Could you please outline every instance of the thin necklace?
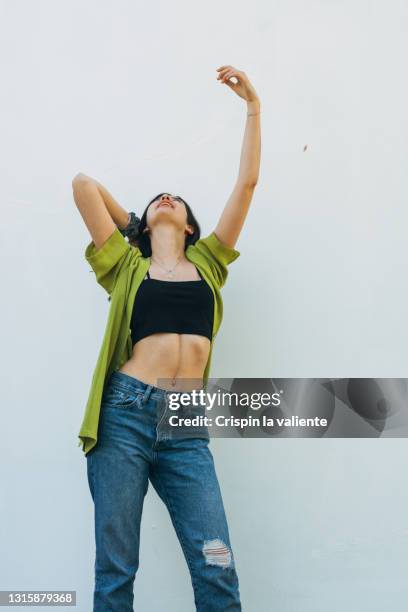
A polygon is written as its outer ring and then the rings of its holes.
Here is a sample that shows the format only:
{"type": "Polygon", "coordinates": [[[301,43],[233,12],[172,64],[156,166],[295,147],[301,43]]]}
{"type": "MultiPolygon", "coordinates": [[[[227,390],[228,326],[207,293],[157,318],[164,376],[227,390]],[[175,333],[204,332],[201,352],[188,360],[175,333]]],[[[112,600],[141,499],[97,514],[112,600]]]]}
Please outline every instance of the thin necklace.
{"type": "Polygon", "coordinates": [[[156,262],[162,269],[166,271],[166,276],[170,277],[168,278],[173,278],[174,276],[174,271],[179,262],[181,258],[181,255],[180,255],[175,265],[171,268],[166,268],[160,264],[157,260],[152,257],[151,256],[151,260],[156,262]]]}

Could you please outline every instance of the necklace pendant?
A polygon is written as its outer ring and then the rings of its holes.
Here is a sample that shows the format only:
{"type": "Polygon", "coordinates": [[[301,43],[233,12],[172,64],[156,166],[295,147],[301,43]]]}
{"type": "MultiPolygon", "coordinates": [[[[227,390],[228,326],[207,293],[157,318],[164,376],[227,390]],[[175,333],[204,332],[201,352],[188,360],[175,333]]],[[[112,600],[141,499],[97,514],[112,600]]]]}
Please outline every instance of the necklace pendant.
{"type": "Polygon", "coordinates": [[[171,278],[175,277],[174,276],[173,272],[168,272],[168,276],[171,278]]]}

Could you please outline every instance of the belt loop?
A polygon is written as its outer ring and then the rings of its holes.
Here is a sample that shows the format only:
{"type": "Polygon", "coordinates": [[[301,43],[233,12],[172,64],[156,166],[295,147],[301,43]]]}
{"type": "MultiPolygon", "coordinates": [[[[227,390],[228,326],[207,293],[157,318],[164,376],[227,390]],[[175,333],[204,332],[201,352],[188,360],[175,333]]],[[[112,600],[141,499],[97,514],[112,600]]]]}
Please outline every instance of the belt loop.
{"type": "Polygon", "coordinates": [[[141,404],[145,404],[148,400],[150,396],[153,386],[148,384],[146,387],[146,388],[141,401],[141,404]]]}

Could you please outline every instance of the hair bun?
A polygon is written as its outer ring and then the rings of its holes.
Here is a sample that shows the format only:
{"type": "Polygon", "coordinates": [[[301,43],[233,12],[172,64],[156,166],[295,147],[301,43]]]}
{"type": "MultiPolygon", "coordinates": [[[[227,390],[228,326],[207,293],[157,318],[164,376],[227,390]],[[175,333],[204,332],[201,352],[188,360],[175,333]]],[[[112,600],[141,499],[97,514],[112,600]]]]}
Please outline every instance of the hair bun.
{"type": "Polygon", "coordinates": [[[140,218],[136,216],[135,212],[130,212],[130,219],[128,225],[123,229],[119,229],[120,233],[125,237],[131,240],[137,238],[139,234],[140,218]]]}

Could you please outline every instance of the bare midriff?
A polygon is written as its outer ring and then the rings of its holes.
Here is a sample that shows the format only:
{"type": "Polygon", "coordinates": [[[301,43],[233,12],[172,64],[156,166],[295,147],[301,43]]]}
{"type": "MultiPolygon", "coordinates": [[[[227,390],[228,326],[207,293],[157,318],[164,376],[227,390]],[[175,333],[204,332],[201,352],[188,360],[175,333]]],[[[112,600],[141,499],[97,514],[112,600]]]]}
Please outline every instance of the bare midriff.
{"type": "Polygon", "coordinates": [[[167,390],[182,390],[186,391],[203,388],[203,376],[210,350],[211,343],[207,337],[193,334],[166,333],[152,334],[138,341],[133,347],[133,353],[131,358],[123,364],[119,371],[136,378],[145,383],[167,390]]]}

